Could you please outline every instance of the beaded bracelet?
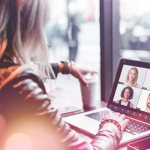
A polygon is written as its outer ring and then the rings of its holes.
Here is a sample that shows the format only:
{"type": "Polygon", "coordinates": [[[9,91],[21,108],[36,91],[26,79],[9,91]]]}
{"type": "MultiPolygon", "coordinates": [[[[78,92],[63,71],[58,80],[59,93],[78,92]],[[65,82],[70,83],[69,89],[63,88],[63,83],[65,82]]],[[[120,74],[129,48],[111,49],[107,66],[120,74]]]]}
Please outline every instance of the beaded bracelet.
{"type": "Polygon", "coordinates": [[[119,123],[115,120],[111,119],[107,119],[103,121],[102,121],[100,125],[99,124],[100,128],[103,127],[104,124],[107,123],[112,123],[117,126],[118,129],[121,133],[121,127],[119,123]]]}

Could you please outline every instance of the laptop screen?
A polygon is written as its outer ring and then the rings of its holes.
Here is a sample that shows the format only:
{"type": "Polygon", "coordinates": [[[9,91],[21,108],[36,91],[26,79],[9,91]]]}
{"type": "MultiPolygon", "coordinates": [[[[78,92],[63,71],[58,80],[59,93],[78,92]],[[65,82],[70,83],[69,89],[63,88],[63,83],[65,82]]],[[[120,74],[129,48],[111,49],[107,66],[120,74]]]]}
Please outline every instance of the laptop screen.
{"type": "Polygon", "coordinates": [[[144,62],[121,59],[120,63],[116,77],[115,83],[114,83],[110,98],[108,107],[117,111],[121,111],[121,112],[125,113],[138,117],[145,119],[150,121],[150,63],[148,62],[144,62]]]}

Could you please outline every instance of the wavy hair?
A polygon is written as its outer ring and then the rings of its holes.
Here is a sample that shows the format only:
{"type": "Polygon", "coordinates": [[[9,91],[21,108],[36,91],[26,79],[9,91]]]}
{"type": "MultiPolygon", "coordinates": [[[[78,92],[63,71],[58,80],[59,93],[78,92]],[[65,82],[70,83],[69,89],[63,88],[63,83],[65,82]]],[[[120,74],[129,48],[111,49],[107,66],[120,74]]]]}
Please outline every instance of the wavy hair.
{"type": "Polygon", "coordinates": [[[50,11],[49,0],[0,0],[0,46],[1,44],[0,53],[0,60],[3,53],[7,53],[10,55],[14,62],[22,65],[27,64],[31,66],[33,65],[31,64],[38,64],[38,72],[42,80],[46,78],[50,78],[51,73],[55,78],[55,76],[50,65],[48,55],[48,42],[46,36],[46,25],[48,21],[50,18],[50,11]],[[7,45],[5,49],[2,51],[2,47],[4,42],[5,44],[7,40],[7,45]]]}
{"type": "Polygon", "coordinates": [[[128,87],[123,88],[122,92],[121,90],[121,95],[120,95],[123,99],[124,97],[124,93],[127,88],[130,92],[130,94],[128,100],[131,100],[133,97],[134,92],[132,88],[128,86],[128,87]]]}
{"type": "Polygon", "coordinates": [[[128,72],[125,82],[126,83],[128,83],[129,79],[129,74],[131,70],[134,70],[136,72],[136,76],[134,80],[133,81],[132,85],[131,86],[135,87],[139,84],[137,84],[138,74],[138,69],[136,67],[132,67],[128,72]]]}

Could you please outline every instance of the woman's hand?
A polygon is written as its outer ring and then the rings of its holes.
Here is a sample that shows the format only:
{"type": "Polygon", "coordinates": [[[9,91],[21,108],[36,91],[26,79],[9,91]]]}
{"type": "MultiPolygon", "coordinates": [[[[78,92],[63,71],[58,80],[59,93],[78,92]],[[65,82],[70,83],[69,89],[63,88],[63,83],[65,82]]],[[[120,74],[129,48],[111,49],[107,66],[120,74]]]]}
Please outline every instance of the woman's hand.
{"type": "Polygon", "coordinates": [[[120,124],[122,132],[124,130],[126,126],[129,121],[130,120],[125,118],[127,117],[123,114],[117,113],[113,113],[109,112],[101,119],[103,120],[107,119],[111,119],[115,120],[120,124]]]}
{"type": "Polygon", "coordinates": [[[83,85],[87,85],[87,81],[84,79],[84,75],[89,74],[87,73],[91,73],[91,75],[94,75],[96,73],[97,75],[98,72],[91,70],[90,70],[86,68],[79,67],[75,65],[73,65],[71,69],[70,75],[71,74],[75,77],[80,80],[80,83],[81,81],[83,85]]]}

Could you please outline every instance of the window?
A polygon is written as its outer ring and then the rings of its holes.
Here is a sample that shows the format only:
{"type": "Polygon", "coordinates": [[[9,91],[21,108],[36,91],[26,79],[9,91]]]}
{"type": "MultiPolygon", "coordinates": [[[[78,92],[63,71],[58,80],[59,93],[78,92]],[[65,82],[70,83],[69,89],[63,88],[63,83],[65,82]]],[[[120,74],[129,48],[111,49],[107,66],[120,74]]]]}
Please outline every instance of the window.
{"type": "Polygon", "coordinates": [[[112,86],[113,80],[114,82],[116,72],[118,67],[119,61],[121,57],[129,59],[141,60],[144,61],[150,61],[150,29],[150,18],[149,20],[150,11],[149,7],[150,1],[148,0],[116,0],[108,1],[102,0],[100,1],[101,5],[100,11],[101,27],[101,82],[101,89],[102,100],[107,101],[108,101],[109,94],[112,86]]]}
{"type": "MultiPolygon", "coordinates": [[[[92,69],[96,71],[100,74],[100,38],[99,15],[99,6],[100,8],[99,0],[50,0],[51,8],[50,21],[48,22],[46,31],[48,40],[49,40],[49,44],[50,62],[58,62],[62,60],[71,60],[75,61],[76,65],[92,69]]],[[[71,101],[66,105],[74,105],[78,106],[78,102],[82,103],[81,96],[80,86],[79,81],[71,76],[65,76],[60,73],[56,82],[57,84],[57,90],[66,90],[69,94],[71,101]],[[77,94],[70,94],[75,92],[77,94]]],[[[67,95],[63,95],[58,97],[58,103],[56,102],[57,107],[61,107],[66,106],[65,99],[67,95]],[[61,99],[59,102],[60,97],[61,99]]],[[[100,91],[98,83],[97,94],[97,100],[100,100],[100,91]]],[[[56,92],[52,91],[52,96],[56,92]]]]}
{"type": "Polygon", "coordinates": [[[120,30],[121,42],[121,46],[120,55],[125,58],[132,59],[147,61],[150,61],[150,16],[150,7],[149,9],[150,1],[148,0],[142,0],[144,1],[138,0],[120,0],[120,30]]]}

